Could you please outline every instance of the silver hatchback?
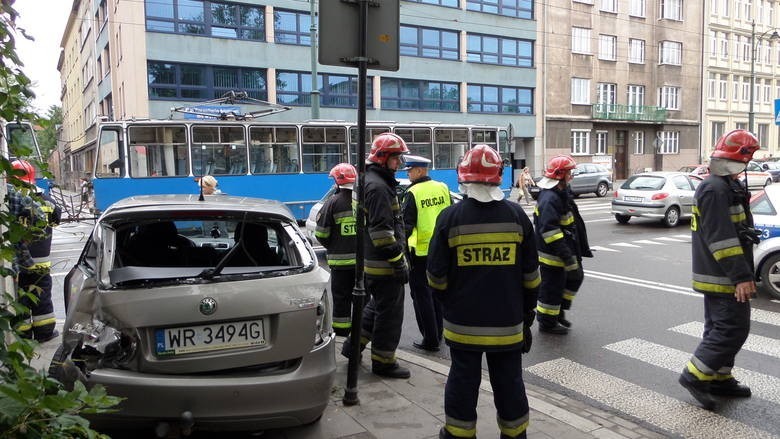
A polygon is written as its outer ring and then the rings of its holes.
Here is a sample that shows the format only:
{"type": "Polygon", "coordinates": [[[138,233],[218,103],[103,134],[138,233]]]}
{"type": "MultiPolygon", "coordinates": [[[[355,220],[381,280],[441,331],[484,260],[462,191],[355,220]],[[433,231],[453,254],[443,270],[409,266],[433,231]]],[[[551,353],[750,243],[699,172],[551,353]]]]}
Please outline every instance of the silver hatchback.
{"type": "Polygon", "coordinates": [[[677,226],[681,218],[690,218],[692,211],[694,192],[700,181],[682,172],[650,172],[633,175],[629,178],[619,187],[611,204],[612,212],[619,223],[626,224],[633,217],[643,217],[660,219],[663,224],[669,227],[677,226]]]}
{"type": "Polygon", "coordinates": [[[69,385],[78,379],[87,385],[102,384],[110,394],[125,398],[116,412],[92,418],[98,425],[169,428],[177,425],[186,430],[255,430],[307,424],[318,420],[327,406],[335,373],[335,342],[331,329],[331,302],[326,290],[328,277],[287,207],[275,201],[212,195],[200,202],[195,195],[137,196],[115,203],[99,218],[77,264],[65,278],[66,321],[63,342],[53,358],[49,373],[69,385]]]}

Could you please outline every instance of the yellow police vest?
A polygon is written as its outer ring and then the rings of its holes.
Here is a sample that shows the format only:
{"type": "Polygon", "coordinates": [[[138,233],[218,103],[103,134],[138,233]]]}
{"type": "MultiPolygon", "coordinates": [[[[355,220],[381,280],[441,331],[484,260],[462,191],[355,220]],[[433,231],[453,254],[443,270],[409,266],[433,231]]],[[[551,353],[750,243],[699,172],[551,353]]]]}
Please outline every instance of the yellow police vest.
{"type": "Polygon", "coordinates": [[[408,240],[409,247],[415,250],[416,256],[427,256],[429,244],[435,227],[436,219],[441,211],[451,204],[450,193],[448,187],[443,183],[431,180],[427,181],[410,186],[409,191],[414,195],[417,212],[417,221],[408,240]]]}

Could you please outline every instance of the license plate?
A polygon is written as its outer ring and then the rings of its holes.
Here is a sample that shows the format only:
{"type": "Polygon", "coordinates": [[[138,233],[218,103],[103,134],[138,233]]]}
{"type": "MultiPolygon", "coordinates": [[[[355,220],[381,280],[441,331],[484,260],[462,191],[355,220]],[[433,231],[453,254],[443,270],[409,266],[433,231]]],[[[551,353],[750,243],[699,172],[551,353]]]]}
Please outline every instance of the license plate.
{"type": "Polygon", "coordinates": [[[172,328],[159,329],[155,331],[157,355],[178,355],[199,352],[238,348],[265,345],[264,331],[262,319],[248,321],[228,322],[215,324],[172,328]]]}
{"type": "Polygon", "coordinates": [[[645,199],[643,197],[631,196],[624,196],[624,200],[626,201],[630,201],[639,202],[643,201],[645,199]]]}

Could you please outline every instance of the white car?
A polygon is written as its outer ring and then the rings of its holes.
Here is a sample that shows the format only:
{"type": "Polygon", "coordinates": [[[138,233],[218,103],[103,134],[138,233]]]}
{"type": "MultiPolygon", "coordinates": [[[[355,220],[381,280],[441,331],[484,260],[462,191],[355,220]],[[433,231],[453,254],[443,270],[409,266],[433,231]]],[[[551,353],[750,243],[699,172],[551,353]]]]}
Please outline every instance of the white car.
{"type": "Polygon", "coordinates": [[[761,281],[761,288],[775,298],[780,299],[780,185],[771,185],[766,187],[752,198],[750,206],[753,214],[755,227],[761,241],[754,250],[754,262],[757,279],[761,281]]]}

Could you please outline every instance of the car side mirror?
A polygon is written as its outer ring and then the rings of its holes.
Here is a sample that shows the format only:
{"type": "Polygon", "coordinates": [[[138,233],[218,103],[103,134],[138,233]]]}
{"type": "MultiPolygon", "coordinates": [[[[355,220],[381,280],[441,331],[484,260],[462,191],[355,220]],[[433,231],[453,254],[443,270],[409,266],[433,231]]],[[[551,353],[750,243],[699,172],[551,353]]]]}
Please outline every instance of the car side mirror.
{"type": "Polygon", "coordinates": [[[765,163],[761,165],[761,168],[764,170],[768,170],[769,168],[769,166],[765,163]]]}

